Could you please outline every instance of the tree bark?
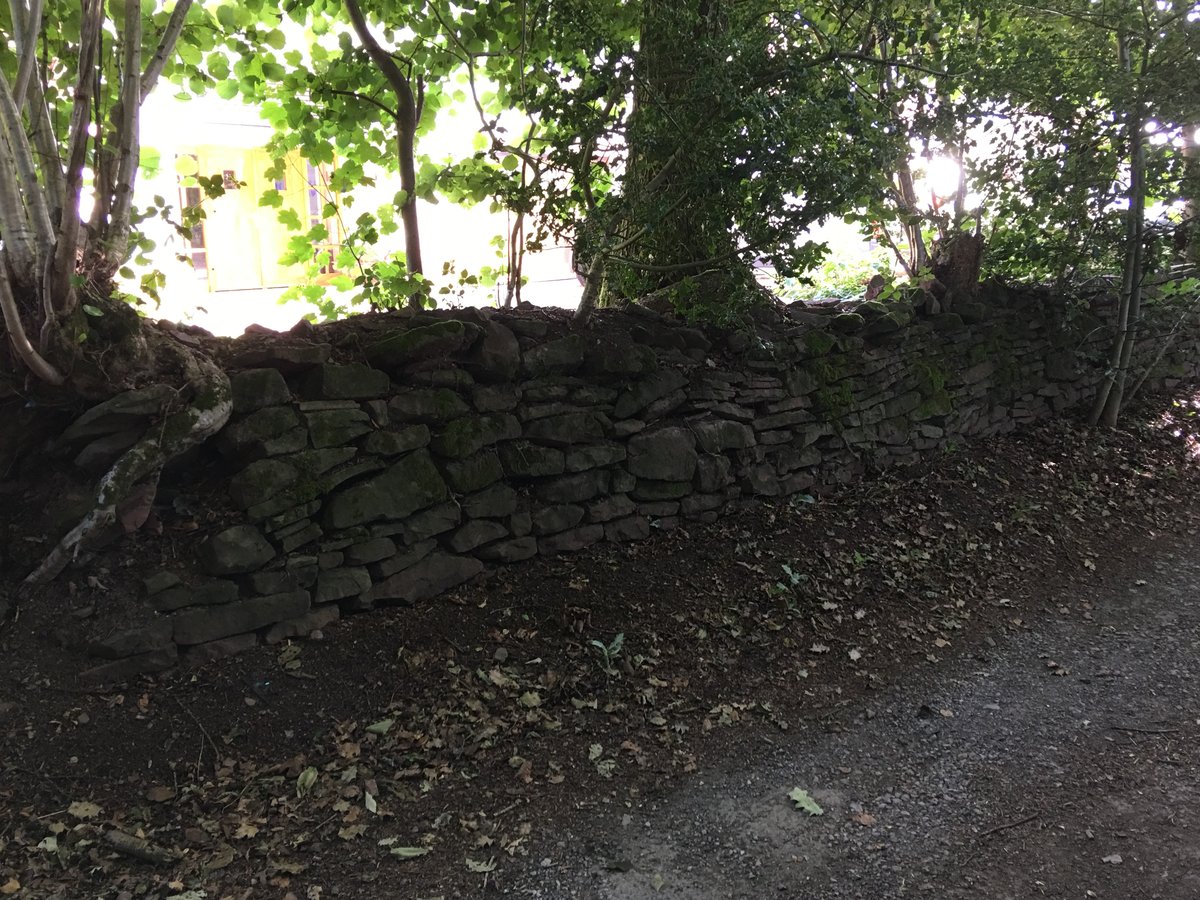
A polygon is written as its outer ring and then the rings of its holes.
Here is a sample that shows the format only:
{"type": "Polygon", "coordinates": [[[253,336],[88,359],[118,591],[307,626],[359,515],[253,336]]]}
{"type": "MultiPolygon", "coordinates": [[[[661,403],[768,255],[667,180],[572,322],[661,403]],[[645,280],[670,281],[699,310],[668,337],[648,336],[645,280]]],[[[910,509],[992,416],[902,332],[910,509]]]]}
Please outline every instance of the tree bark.
{"type": "MultiPolygon", "coordinates": [[[[1113,427],[1117,425],[1123,401],[1124,386],[1134,344],[1140,310],[1145,214],[1145,176],[1146,172],[1144,118],[1140,97],[1134,96],[1126,115],[1126,132],[1128,144],[1129,183],[1126,193],[1128,208],[1126,212],[1121,291],[1118,303],[1116,329],[1110,351],[1107,371],[1098,391],[1090,416],[1090,423],[1113,427]]],[[[1129,37],[1122,32],[1118,36],[1118,53],[1122,68],[1126,73],[1133,74],[1129,37]]]]}
{"type": "MultiPolygon", "coordinates": [[[[392,58],[380,45],[371,32],[357,0],[344,0],[352,26],[368,55],[384,76],[397,99],[397,141],[398,161],[401,186],[405,193],[405,201],[400,210],[405,236],[406,267],[410,274],[423,274],[416,191],[415,154],[415,135],[418,113],[415,97],[408,78],[402,73],[392,58]]],[[[421,298],[418,293],[409,298],[410,307],[421,308],[421,298]]]]}

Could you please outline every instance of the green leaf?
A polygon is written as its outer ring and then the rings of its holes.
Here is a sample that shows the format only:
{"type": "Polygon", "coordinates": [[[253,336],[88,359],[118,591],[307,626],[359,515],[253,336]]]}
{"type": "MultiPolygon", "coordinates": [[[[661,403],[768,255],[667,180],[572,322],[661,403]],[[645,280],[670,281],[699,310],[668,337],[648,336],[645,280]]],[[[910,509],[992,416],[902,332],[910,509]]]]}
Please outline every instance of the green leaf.
{"type": "Polygon", "coordinates": [[[92,317],[104,317],[104,312],[95,306],[87,304],[82,304],[81,307],[85,314],[92,317]]]}
{"type": "Polygon", "coordinates": [[[237,96],[239,92],[239,85],[237,81],[233,80],[227,80],[217,83],[215,90],[216,94],[222,99],[226,100],[230,100],[237,96]]]}
{"type": "Polygon", "coordinates": [[[394,719],[390,718],[385,718],[366,727],[366,732],[378,735],[386,735],[394,724],[394,719]]]}
{"type": "Polygon", "coordinates": [[[302,227],[299,215],[294,209],[281,209],[277,215],[278,221],[293,230],[298,230],[302,227]]]}
{"type": "Polygon", "coordinates": [[[317,781],[318,776],[318,772],[315,767],[309,766],[301,772],[296,781],[296,791],[297,797],[302,797],[308,794],[317,781]]]}
{"type": "Polygon", "coordinates": [[[796,808],[806,812],[811,816],[820,816],[824,814],[823,808],[810,796],[808,792],[796,786],[787,796],[796,804],[796,808]]]}

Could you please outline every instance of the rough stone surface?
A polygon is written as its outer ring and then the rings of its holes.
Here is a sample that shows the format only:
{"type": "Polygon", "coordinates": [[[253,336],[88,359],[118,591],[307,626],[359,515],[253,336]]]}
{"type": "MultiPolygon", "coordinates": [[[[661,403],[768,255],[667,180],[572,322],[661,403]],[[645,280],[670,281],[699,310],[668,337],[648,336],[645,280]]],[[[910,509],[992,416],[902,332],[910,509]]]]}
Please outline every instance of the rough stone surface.
{"type": "Polygon", "coordinates": [[[355,363],[343,365],[325,364],[312,369],[303,380],[303,392],[306,397],[314,399],[367,399],[385,397],[390,390],[390,379],[385,372],[360,364],[355,363]]]}
{"type": "Polygon", "coordinates": [[[532,526],[534,534],[541,536],[561,532],[573,528],[582,522],[585,515],[584,507],[573,504],[558,504],[539,508],[532,513],[532,526]]]}
{"type": "Polygon", "coordinates": [[[277,623],[265,631],[263,638],[266,644],[276,644],[288,639],[308,636],[327,627],[340,619],[340,609],[338,605],[332,604],[327,606],[317,607],[298,617],[277,623]]]}
{"type": "Polygon", "coordinates": [[[139,628],[117,630],[89,642],[87,649],[92,655],[107,659],[118,659],[148,653],[171,646],[173,627],[168,619],[159,619],[139,628]]]}
{"type": "Polygon", "coordinates": [[[490,544],[479,549],[477,555],[482,559],[489,562],[506,563],[513,563],[531,558],[539,553],[537,539],[531,536],[523,536],[490,544]]]}
{"type": "Polygon", "coordinates": [[[509,531],[505,526],[496,521],[479,519],[469,522],[453,533],[446,543],[449,548],[457,553],[467,553],[482,545],[496,541],[509,536],[509,531]]]}
{"type": "MultiPolygon", "coordinates": [[[[376,599],[414,602],[471,577],[483,565],[578,549],[598,540],[627,541],[694,521],[708,522],[761,496],[821,494],[877,468],[910,464],[952,442],[987,438],[1075,407],[1092,396],[1103,372],[1112,311],[1098,299],[1092,314],[1071,318],[1061,303],[991,290],[989,303],[955,303],[955,313],[919,317],[891,302],[837,315],[795,308],[792,323],[761,320],[757,338],[744,331],[722,332],[712,354],[706,336],[642,309],[609,312],[589,328],[568,333],[556,318],[473,310],[400,315],[365,341],[339,343],[339,362],[329,363],[331,346],[291,337],[236,342],[220,356],[250,369],[232,372],[235,413],[214,443],[225,459],[205,466],[204,491],[224,466],[225,490],[242,515],[196,546],[194,565],[183,556],[146,582],[145,616],[95,640],[94,653],[110,655],[99,675],[122,677],[171,662],[177,646],[194,647],[190,659],[249,644],[262,628],[277,638],[306,633],[331,614],[371,608],[376,599]],[[344,362],[349,354],[375,360],[374,367],[344,362]],[[310,615],[308,590],[326,603],[310,615]]],[[[154,421],[175,394],[154,388],[122,395],[79,417],[54,451],[98,472],[154,421]]],[[[1184,329],[1167,349],[1149,337],[1137,342],[1135,366],[1150,363],[1164,350],[1149,383],[1159,385],[1199,374],[1200,335],[1184,329]]]]}
{"type": "Polygon", "coordinates": [[[695,471],[698,457],[695,447],[696,440],[690,431],[679,427],[668,427],[640,433],[629,439],[628,470],[639,478],[675,481],[690,481],[695,471]]]}
{"type": "Polygon", "coordinates": [[[302,449],[307,438],[296,411],[291,406],[273,406],[258,410],[223,429],[218,438],[218,446],[229,456],[246,458],[267,456],[302,449]],[[298,433],[303,436],[298,442],[295,436],[298,433]]]}
{"type": "Polygon", "coordinates": [[[372,587],[371,576],[365,568],[357,567],[348,567],[325,570],[318,575],[313,595],[313,602],[319,604],[327,603],[364,593],[372,587]]]}
{"type": "Polygon", "coordinates": [[[585,351],[584,341],[578,334],[569,336],[541,344],[525,352],[523,360],[524,371],[531,377],[559,374],[570,374],[582,367],[585,351]]]}
{"type": "Polygon", "coordinates": [[[459,459],[473,455],[481,450],[502,440],[509,440],[521,436],[521,424],[512,414],[500,413],[483,415],[462,417],[451,422],[433,437],[430,447],[435,454],[448,458],[459,459]]]}
{"type": "Polygon", "coordinates": [[[244,370],[230,376],[234,415],[240,416],[268,406],[274,406],[290,403],[291,393],[285,380],[278,370],[270,368],[244,370]]]}
{"type": "Polygon", "coordinates": [[[497,484],[468,496],[462,502],[464,513],[471,518],[500,518],[512,513],[517,509],[520,499],[516,491],[508,485],[497,484]]]}
{"type": "Polygon", "coordinates": [[[479,327],[471,323],[453,320],[447,320],[395,332],[368,346],[365,351],[366,358],[373,366],[391,370],[406,367],[429,359],[445,357],[458,351],[469,344],[479,333],[479,327]]]}
{"type": "Polygon", "coordinates": [[[465,459],[449,460],[443,466],[446,481],[454,491],[461,494],[476,492],[502,479],[505,473],[497,453],[492,450],[486,450],[465,459]]]}
{"type": "Polygon", "coordinates": [[[112,433],[145,426],[150,418],[156,417],[165,406],[175,398],[175,392],[170,386],[163,384],[155,384],[119,394],[91,408],[72,423],[61,435],[60,441],[68,444],[112,433]]]}
{"type": "Polygon", "coordinates": [[[273,497],[299,479],[300,473],[297,468],[277,458],[254,461],[229,481],[229,495],[236,505],[243,509],[247,509],[273,497]]]}
{"type": "Polygon", "coordinates": [[[496,322],[488,322],[483,325],[483,335],[464,359],[463,365],[481,382],[489,383],[510,381],[517,376],[520,369],[521,355],[519,344],[513,332],[508,328],[496,322]]]}
{"type": "Polygon", "coordinates": [[[458,393],[446,388],[433,388],[429,389],[414,389],[397,394],[390,399],[388,406],[389,414],[398,421],[417,422],[428,424],[444,423],[469,413],[471,409],[458,393]]]}
{"type": "Polygon", "coordinates": [[[177,645],[189,646],[255,630],[282,620],[294,618],[308,611],[311,595],[306,591],[301,590],[240,601],[222,606],[184,611],[173,616],[174,640],[177,645]]]}
{"type": "Polygon", "coordinates": [[[515,478],[532,478],[562,474],[565,470],[565,454],[560,450],[541,446],[525,441],[513,441],[500,446],[499,453],[505,474],[515,478]]]}
{"type": "Polygon", "coordinates": [[[552,554],[566,552],[576,552],[604,538],[604,526],[599,524],[591,524],[538,539],[539,552],[545,554],[552,554]]]}
{"type": "Polygon", "coordinates": [[[82,684],[93,687],[115,684],[126,681],[138,675],[164,671],[177,664],[179,656],[176,645],[172,643],[165,647],[101,664],[84,670],[79,677],[82,684]]]}
{"type": "Polygon", "coordinates": [[[372,432],[363,443],[364,452],[386,457],[394,456],[427,446],[432,438],[428,426],[421,424],[410,427],[394,430],[372,432]]]}
{"type": "Polygon", "coordinates": [[[324,523],[328,529],[335,530],[386,519],[399,520],[447,498],[446,485],[428,453],[422,449],[403,458],[381,474],[349,487],[330,497],[324,510],[324,523]]]}
{"type": "Polygon", "coordinates": [[[346,444],[373,430],[370,418],[364,410],[356,409],[338,409],[305,413],[304,417],[313,447],[318,449],[336,447],[346,444]]]}
{"type": "Polygon", "coordinates": [[[198,556],[205,571],[212,575],[237,575],[251,572],[264,566],[275,557],[276,551],[258,528],[251,525],[235,525],[212,536],[199,547],[198,556]]]}
{"type": "Polygon", "coordinates": [[[165,613],[192,606],[213,606],[232,602],[238,599],[240,592],[236,582],[225,579],[213,579],[193,587],[175,586],[154,596],[151,601],[156,611],[165,613]]]}
{"type": "Polygon", "coordinates": [[[397,601],[407,603],[415,603],[428,599],[463,583],[483,571],[483,564],[475,558],[439,553],[435,553],[379,584],[373,590],[374,601],[397,601]]]}

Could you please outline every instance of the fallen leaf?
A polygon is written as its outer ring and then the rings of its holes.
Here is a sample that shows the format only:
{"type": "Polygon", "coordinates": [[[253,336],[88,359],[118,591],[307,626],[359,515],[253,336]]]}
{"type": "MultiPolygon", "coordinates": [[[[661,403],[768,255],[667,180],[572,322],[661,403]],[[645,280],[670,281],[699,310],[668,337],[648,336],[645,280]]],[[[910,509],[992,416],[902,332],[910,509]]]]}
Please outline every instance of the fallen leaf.
{"type": "Polygon", "coordinates": [[[518,702],[523,706],[529,708],[534,708],[540,706],[542,702],[538,693],[534,691],[529,691],[522,694],[519,698],[518,702]]]}
{"type": "Polygon", "coordinates": [[[67,810],[68,813],[78,819],[89,819],[97,817],[101,811],[101,807],[93,803],[86,801],[75,801],[70,804],[67,810]]]}
{"type": "Polygon", "coordinates": [[[864,811],[856,814],[852,816],[853,821],[865,827],[870,827],[877,824],[877,818],[870,814],[864,811]]]}
{"type": "Polygon", "coordinates": [[[297,778],[296,783],[296,789],[297,797],[302,797],[306,795],[314,785],[318,776],[318,772],[315,767],[309,766],[303,770],[297,778]]]}
{"type": "Polygon", "coordinates": [[[824,810],[810,795],[806,790],[796,787],[787,795],[796,805],[797,809],[805,811],[811,816],[820,816],[824,814],[824,810]]]}
{"type": "Polygon", "coordinates": [[[239,825],[234,834],[234,839],[247,839],[257,836],[259,829],[255,825],[248,823],[243,823],[239,825]]]}
{"type": "Polygon", "coordinates": [[[387,734],[394,724],[394,719],[390,718],[385,718],[366,727],[366,732],[382,736],[387,734]]]}
{"type": "Polygon", "coordinates": [[[15,878],[11,878],[0,887],[0,894],[7,895],[13,895],[21,889],[21,883],[15,878]]]}
{"type": "Polygon", "coordinates": [[[1123,863],[1122,855],[1113,853],[1102,858],[1102,863],[1114,864],[1114,865],[1123,863]]]}
{"type": "Polygon", "coordinates": [[[405,859],[415,858],[426,855],[430,852],[430,848],[426,847],[403,846],[401,847],[394,847],[390,848],[390,855],[398,858],[405,859]]]}
{"type": "Polygon", "coordinates": [[[497,865],[494,856],[485,861],[479,861],[466,857],[465,862],[466,866],[470,871],[478,873],[488,873],[494,871],[497,865]]]}
{"type": "Polygon", "coordinates": [[[657,892],[662,890],[666,882],[665,878],[659,873],[656,872],[651,879],[651,887],[657,892]]]}
{"type": "Polygon", "coordinates": [[[170,786],[162,785],[157,785],[148,789],[145,796],[148,801],[155,803],[163,803],[174,799],[177,795],[176,790],[170,786]]]}

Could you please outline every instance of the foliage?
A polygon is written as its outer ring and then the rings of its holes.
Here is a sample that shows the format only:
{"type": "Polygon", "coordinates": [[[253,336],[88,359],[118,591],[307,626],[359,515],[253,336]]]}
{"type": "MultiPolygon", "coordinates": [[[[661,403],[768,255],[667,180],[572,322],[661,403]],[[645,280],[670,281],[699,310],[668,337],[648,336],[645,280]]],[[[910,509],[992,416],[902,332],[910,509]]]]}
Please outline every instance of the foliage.
{"type": "Polygon", "coordinates": [[[891,252],[882,248],[877,248],[865,254],[851,255],[847,254],[826,256],[818,266],[799,277],[781,278],[775,288],[782,299],[788,302],[803,301],[862,299],[868,284],[876,274],[890,280],[893,260],[891,252]]]}

